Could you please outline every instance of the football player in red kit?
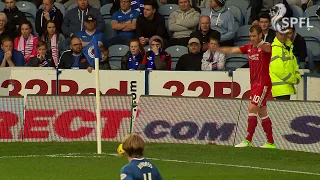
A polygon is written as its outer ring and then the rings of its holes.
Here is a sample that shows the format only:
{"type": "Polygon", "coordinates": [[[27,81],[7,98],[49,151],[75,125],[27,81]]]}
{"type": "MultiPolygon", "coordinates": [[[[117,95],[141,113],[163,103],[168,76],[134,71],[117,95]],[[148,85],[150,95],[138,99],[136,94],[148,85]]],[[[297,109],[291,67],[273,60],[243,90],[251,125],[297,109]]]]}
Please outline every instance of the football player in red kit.
{"type": "Polygon", "coordinates": [[[216,49],[225,54],[248,54],[248,58],[250,71],[250,81],[251,89],[250,93],[251,97],[251,102],[248,109],[249,112],[247,132],[248,132],[246,139],[235,147],[252,147],[252,138],[258,123],[258,115],[260,118],[262,127],[267,137],[267,142],[260,147],[267,148],[276,148],[273,137],[272,132],[272,123],[268,115],[266,101],[267,103],[267,97],[271,97],[271,91],[272,85],[269,73],[269,66],[271,58],[271,44],[263,41],[262,38],[262,32],[261,28],[257,25],[252,25],[249,30],[249,34],[251,43],[245,45],[240,47],[221,47],[216,49]]]}

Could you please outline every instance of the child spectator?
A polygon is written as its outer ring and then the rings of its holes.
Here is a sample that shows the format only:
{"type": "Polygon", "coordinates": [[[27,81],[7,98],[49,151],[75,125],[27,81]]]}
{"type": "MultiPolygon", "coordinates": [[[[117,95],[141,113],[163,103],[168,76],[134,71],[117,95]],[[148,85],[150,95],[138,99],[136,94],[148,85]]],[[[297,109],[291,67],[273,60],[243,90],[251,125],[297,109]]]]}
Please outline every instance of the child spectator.
{"type": "Polygon", "coordinates": [[[142,45],[140,43],[138,39],[131,39],[129,45],[130,49],[124,57],[122,58],[121,67],[122,70],[137,70],[143,59],[144,54],[144,49],[142,45]]]}
{"type": "Polygon", "coordinates": [[[14,49],[21,51],[24,56],[25,62],[28,62],[32,56],[37,56],[36,45],[38,41],[38,38],[32,34],[33,31],[31,22],[29,21],[25,21],[25,22],[21,24],[21,35],[14,40],[14,49]]]}
{"type": "Polygon", "coordinates": [[[224,70],[226,59],[225,55],[217,51],[214,50],[218,47],[219,47],[219,41],[218,39],[214,37],[210,37],[209,42],[209,49],[203,54],[201,70],[206,71],[224,70]]]}
{"type": "Polygon", "coordinates": [[[108,60],[109,52],[108,48],[104,46],[102,46],[101,45],[100,50],[102,54],[102,59],[99,65],[99,69],[102,70],[111,70],[111,68],[110,64],[108,60]]]}
{"type": "Polygon", "coordinates": [[[147,52],[146,53],[139,68],[139,69],[156,70],[171,70],[172,59],[170,54],[166,52],[166,51],[162,49],[163,45],[163,39],[159,36],[155,35],[157,36],[152,36],[149,41],[150,47],[151,45],[151,50],[147,52]]]}
{"type": "Polygon", "coordinates": [[[37,51],[37,55],[33,57],[32,56],[27,64],[26,62],[26,66],[31,67],[52,67],[54,63],[53,62],[51,58],[50,60],[47,56],[47,46],[46,42],[42,41],[39,41],[36,46],[37,51]]]}
{"type": "Polygon", "coordinates": [[[25,65],[23,56],[21,52],[14,49],[13,48],[13,40],[9,37],[5,37],[1,42],[0,57],[0,61],[1,67],[8,67],[23,66],[25,65]]]}

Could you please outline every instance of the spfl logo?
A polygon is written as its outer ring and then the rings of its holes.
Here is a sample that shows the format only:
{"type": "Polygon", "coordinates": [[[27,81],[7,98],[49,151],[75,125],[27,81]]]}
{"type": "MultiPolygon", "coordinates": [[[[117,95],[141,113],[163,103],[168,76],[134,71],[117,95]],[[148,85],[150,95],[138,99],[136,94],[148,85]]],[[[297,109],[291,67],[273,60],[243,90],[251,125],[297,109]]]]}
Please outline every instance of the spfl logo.
{"type": "Polygon", "coordinates": [[[294,17],[288,18],[289,17],[284,17],[286,13],[286,8],[284,4],[276,4],[275,6],[270,9],[270,14],[272,26],[275,30],[284,34],[288,32],[289,31],[288,28],[293,26],[298,25],[298,27],[302,27],[304,26],[308,28],[312,28],[314,27],[310,25],[309,18],[302,17],[296,18],[298,17],[294,17]]]}

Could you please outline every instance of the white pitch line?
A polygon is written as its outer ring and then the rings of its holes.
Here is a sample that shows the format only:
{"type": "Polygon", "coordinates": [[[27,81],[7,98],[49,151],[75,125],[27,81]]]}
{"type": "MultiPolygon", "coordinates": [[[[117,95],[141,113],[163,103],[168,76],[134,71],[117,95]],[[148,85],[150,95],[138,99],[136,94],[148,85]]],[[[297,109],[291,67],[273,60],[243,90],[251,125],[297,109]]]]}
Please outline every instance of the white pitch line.
{"type": "MultiPolygon", "coordinates": [[[[301,174],[310,175],[320,176],[320,173],[307,172],[303,171],[287,170],[282,169],[268,168],[253,166],[242,165],[232,164],[217,163],[211,162],[205,162],[189,161],[166,159],[157,158],[147,157],[147,159],[151,160],[167,162],[181,163],[190,164],[194,164],[211,165],[216,166],[233,167],[240,168],[255,169],[260,170],[271,171],[289,173],[301,174]]],[[[34,155],[11,156],[0,156],[0,159],[24,158],[44,157],[59,158],[105,158],[107,157],[102,155],[114,156],[118,156],[118,154],[109,153],[107,154],[97,155],[93,155],[89,153],[86,156],[82,153],[70,153],[68,154],[64,154],[34,155]]]]}

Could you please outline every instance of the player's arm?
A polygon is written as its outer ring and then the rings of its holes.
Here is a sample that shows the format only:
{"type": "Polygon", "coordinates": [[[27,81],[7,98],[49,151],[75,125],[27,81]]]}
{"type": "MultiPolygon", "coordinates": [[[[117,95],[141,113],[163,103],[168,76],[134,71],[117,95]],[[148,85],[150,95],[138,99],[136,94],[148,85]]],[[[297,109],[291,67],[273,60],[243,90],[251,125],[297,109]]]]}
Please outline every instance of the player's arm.
{"type": "Polygon", "coordinates": [[[243,54],[239,47],[220,47],[216,49],[218,50],[216,51],[218,51],[224,54],[243,54]]]}
{"type": "Polygon", "coordinates": [[[270,43],[266,42],[265,42],[259,46],[262,50],[268,53],[270,53],[272,50],[270,43]]]}
{"type": "Polygon", "coordinates": [[[131,177],[130,169],[129,171],[128,167],[125,167],[121,169],[120,174],[120,180],[134,180],[132,176],[131,177]]]}

